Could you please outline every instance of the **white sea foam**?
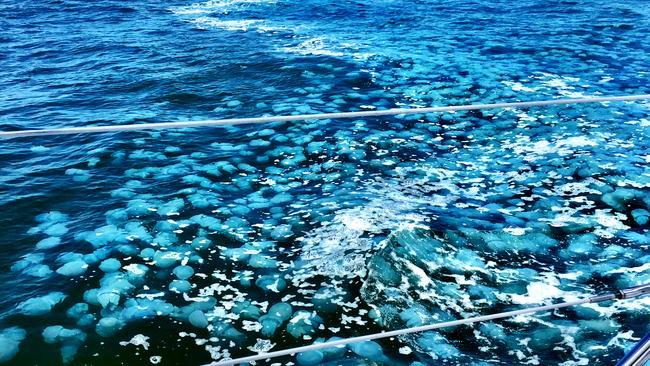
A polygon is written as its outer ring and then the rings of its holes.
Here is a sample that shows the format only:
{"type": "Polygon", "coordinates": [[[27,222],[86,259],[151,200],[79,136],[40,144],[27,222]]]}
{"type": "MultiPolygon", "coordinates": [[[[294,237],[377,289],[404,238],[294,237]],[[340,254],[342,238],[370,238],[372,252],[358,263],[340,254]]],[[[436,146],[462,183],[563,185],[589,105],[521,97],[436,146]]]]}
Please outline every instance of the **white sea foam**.
{"type": "Polygon", "coordinates": [[[412,230],[423,222],[425,218],[408,212],[412,205],[409,201],[393,200],[390,192],[383,191],[383,197],[375,200],[362,207],[340,210],[330,224],[318,228],[308,233],[302,241],[300,250],[301,254],[302,268],[295,272],[292,281],[298,284],[303,283],[309,278],[319,275],[335,278],[340,276],[350,278],[366,276],[366,262],[369,256],[386,244],[385,240],[380,243],[376,243],[364,235],[370,232],[412,230]]]}
{"type": "Polygon", "coordinates": [[[550,299],[563,298],[566,300],[572,300],[577,299],[576,294],[575,294],[561,290],[555,286],[542,282],[532,282],[527,287],[527,294],[522,295],[516,294],[512,294],[511,297],[512,302],[518,304],[538,304],[550,299]]]}
{"type": "Polygon", "coordinates": [[[503,231],[510,234],[514,236],[520,236],[525,234],[527,230],[528,231],[533,229],[529,228],[509,227],[507,227],[503,229],[503,231]]]}
{"type": "Polygon", "coordinates": [[[544,86],[557,90],[558,94],[566,97],[573,98],[584,98],[588,96],[588,95],[576,90],[581,85],[577,85],[580,80],[579,78],[573,77],[564,76],[548,73],[542,73],[538,78],[542,79],[541,82],[544,86]]]}
{"type": "Polygon", "coordinates": [[[136,334],[138,335],[133,336],[131,340],[129,341],[123,341],[119,342],[120,345],[125,346],[131,344],[137,347],[141,346],[146,350],[148,350],[150,344],[149,344],[148,340],[150,337],[140,334],[136,334]]]}
{"type": "Polygon", "coordinates": [[[258,353],[266,353],[273,348],[276,344],[271,342],[270,340],[263,339],[257,338],[257,342],[252,346],[246,347],[253,352],[258,353]]]}
{"type": "Polygon", "coordinates": [[[272,0],[227,0],[215,1],[215,0],[197,3],[186,6],[173,7],[168,9],[173,13],[179,15],[184,15],[203,14],[217,12],[225,12],[235,10],[239,8],[244,8],[252,4],[272,4],[276,2],[272,0]]]}
{"type": "Polygon", "coordinates": [[[503,84],[510,87],[513,91],[522,92],[520,91],[527,92],[535,92],[539,90],[539,88],[532,87],[526,86],[522,83],[520,82],[502,81],[503,84]]]}
{"type": "Polygon", "coordinates": [[[327,56],[336,57],[350,57],[357,60],[365,60],[374,55],[373,53],[363,52],[360,49],[358,45],[350,43],[339,43],[334,40],[322,36],[309,38],[295,45],[287,45],[279,49],[279,51],[301,55],[327,56]]]}
{"type": "Polygon", "coordinates": [[[203,29],[213,27],[218,28],[230,31],[248,31],[254,25],[260,23],[260,20],[222,20],[217,18],[209,17],[200,17],[190,21],[199,27],[203,29]]]}
{"type": "Polygon", "coordinates": [[[314,38],[308,39],[302,42],[297,45],[284,47],[285,48],[280,49],[285,52],[298,54],[303,55],[320,55],[337,57],[341,57],[345,55],[345,52],[332,50],[333,47],[329,45],[327,41],[322,37],[316,37],[314,38]]]}
{"type": "Polygon", "coordinates": [[[513,140],[505,141],[502,145],[503,149],[511,150],[518,155],[523,156],[523,159],[528,162],[534,162],[546,158],[547,155],[554,154],[562,156],[568,156],[574,154],[577,150],[581,150],[590,147],[599,146],[599,140],[592,136],[566,136],[553,140],[541,139],[534,141],[527,134],[519,134],[513,140]]]}
{"type": "Polygon", "coordinates": [[[509,87],[516,92],[537,92],[545,90],[551,90],[562,96],[572,98],[583,98],[589,96],[579,90],[589,86],[579,84],[580,78],[559,75],[550,73],[536,73],[527,80],[515,82],[511,81],[502,81],[503,84],[509,87]]]}
{"type": "Polygon", "coordinates": [[[257,4],[274,4],[276,1],[262,0],[226,0],[224,1],[210,1],[199,3],[195,3],[187,6],[173,7],[168,9],[173,13],[181,17],[188,22],[195,24],[198,28],[203,29],[216,28],[231,31],[247,31],[251,30],[259,32],[265,32],[280,29],[269,25],[261,19],[224,19],[220,16],[236,14],[239,11],[246,10],[251,6],[257,4]]]}
{"type": "Polygon", "coordinates": [[[555,143],[559,146],[579,147],[590,146],[598,146],[598,143],[584,136],[571,136],[573,137],[568,137],[564,139],[559,140],[555,143]]]}

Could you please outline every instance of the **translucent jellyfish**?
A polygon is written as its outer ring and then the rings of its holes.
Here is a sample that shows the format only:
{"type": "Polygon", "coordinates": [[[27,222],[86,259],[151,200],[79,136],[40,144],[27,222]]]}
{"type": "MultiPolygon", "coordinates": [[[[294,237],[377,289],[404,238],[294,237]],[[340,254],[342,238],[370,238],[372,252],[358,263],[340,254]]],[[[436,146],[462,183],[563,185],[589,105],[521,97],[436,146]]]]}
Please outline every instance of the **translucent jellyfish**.
{"type": "Polygon", "coordinates": [[[314,295],[311,302],[315,305],[315,309],[320,312],[332,312],[336,311],[338,307],[337,303],[341,302],[347,297],[347,293],[341,289],[329,286],[324,286],[319,289],[314,295]]]}
{"type": "Polygon", "coordinates": [[[145,277],[149,269],[148,267],[142,264],[137,263],[133,263],[123,267],[125,271],[126,279],[132,284],[136,286],[142,285],[145,281],[145,277]]]}
{"type": "Polygon", "coordinates": [[[44,231],[44,233],[50,236],[57,237],[59,237],[64,235],[68,232],[68,228],[63,224],[61,223],[57,223],[47,227],[44,231]]]}
{"type": "Polygon", "coordinates": [[[45,257],[42,253],[33,253],[24,256],[23,258],[12,265],[11,268],[12,271],[20,271],[25,274],[30,276],[39,277],[46,277],[52,274],[53,272],[48,266],[41,263],[45,257]]]}
{"type": "Polygon", "coordinates": [[[182,198],[178,198],[164,204],[158,208],[157,213],[162,216],[169,216],[176,215],[182,210],[185,203],[182,198]]]}
{"type": "Polygon", "coordinates": [[[319,350],[312,350],[304,352],[298,353],[296,357],[297,362],[301,365],[316,365],[322,362],[324,358],[323,352],[319,350]]]}
{"type": "Polygon", "coordinates": [[[375,361],[380,361],[384,362],[388,361],[387,357],[383,354],[383,350],[381,346],[377,343],[373,341],[363,341],[365,342],[354,343],[349,345],[349,347],[353,352],[362,357],[375,361]]]}
{"type": "Polygon", "coordinates": [[[631,212],[631,214],[636,223],[640,225],[644,225],[648,223],[650,220],[650,212],[644,209],[636,209],[631,212]]]}
{"type": "Polygon", "coordinates": [[[64,222],[68,220],[68,215],[62,213],[58,211],[50,211],[49,213],[41,214],[35,217],[37,222],[46,223],[53,223],[64,222]]]}
{"type": "Polygon", "coordinates": [[[121,265],[120,261],[114,258],[110,258],[101,262],[99,268],[103,271],[107,273],[114,272],[118,271],[120,269],[121,265]]]}
{"type": "Polygon", "coordinates": [[[480,331],[489,337],[496,341],[500,341],[505,340],[506,334],[503,326],[493,323],[487,322],[485,323],[481,323],[479,327],[480,331]]]}
{"type": "Polygon", "coordinates": [[[188,319],[190,323],[194,326],[198,328],[205,328],[207,327],[209,323],[207,318],[203,312],[203,311],[199,310],[195,310],[189,315],[188,319]]]}
{"type": "Polygon", "coordinates": [[[119,225],[124,223],[128,221],[129,217],[127,211],[123,209],[115,209],[113,210],[107,211],[105,214],[106,218],[106,222],[109,224],[115,225],[119,225]]]}
{"type": "Polygon", "coordinates": [[[58,325],[53,326],[49,326],[45,328],[42,334],[46,343],[54,344],[61,343],[61,353],[64,363],[68,363],[72,361],[78,349],[85,340],[87,335],[79,329],[68,329],[58,325]]]}
{"type": "Polygon", "coordinates": [[[264,275],[259,277],[255,282],[256,286],[260,288],[266,292],[273,292],[278,293],[286,289],[286,282],[280,275],[276,274],[277,275],[264,275]]]}
{"type": "Polygon", "coordinates": [[[21,341],[24,340],[26,333],[23,329],[16,327],[12,327],[2,330],[0,333],[0,363],[9,361],[15,357],[18,352],[21,341]]]}
{"type": "Polygon", "coordinates": [[[50,276],[53,272],[47,265],[41,264],[37,264],[28,267],[22,272],[30,276],[43,278],[44,277],[50,276]]]}
{"type": "Polygon", "coordinates": [[[231,324],[219,323],[214,325],[212,332],[215,337],[227,339],[239,342],[243,341],[246,338],[244,334],[238,330],[231,324]]]}
{"type": "Polygon", "coordinates": [[[138,249],[139,248],[134,245],[130,244],[122,244],[124,245],[120,245],[117,247],[117,251],[125,256],[129,257],[137,254],[138,253],[138,249]]]}
{"type": "Polygon", "coordinates": [[[597,246],[598,242],[598,237],[592,233],[588,233],[583,235],[574,236],[569,240],[569,245],[566,249],[561,251],[562,256],[567,259],[588,256],[596,251],[600,251],[597,246]]]}
{"type": "Polygon", "coordinates": [[[425,352],[431,355],[436,359],[451,359],[460,355],[460,351],[453,346],[449,344],[447,340],[441,335],[435,332],[426,332],[419,336],[416,342],[418,346],[425,352]]]}
{"type": "Polygon", "coordinates": [[[251,267],[258,268],[276,268],[278,265],[278,261],[275,260],[265,255],[259,254],[255,254],[250,256],[249,260],[249,264],[251,267]]]}
{"type": "Polygon", "coordinates": [[[95,316],[92,314],[85,314],[76,322],[77,326],[84,328],[89,327],[93,324],[95,323],[95,316]]]}
{"type": "Polygon", "coordinates": [[[272,306],[267,314],[260,317],[259,322],[262,326],[261,332],[264,336],[269,337],[275,334],[276,330],[282,325],[284,321],[288,320],[291,316],[292,312],[292,306],[286,303],[277,303],[272,306]]]}
{"type": "Polygon", "coordinates": [[[89,307],[87,303],[77,303],[67,310],[66,315],[71,318],[77,320],[84,316],[84,315],[88,313],[89,309],[89,307]]]}
{"type": "Polygon", "coordinates": [[[238,169],[248,173],[254,173],[258,170],[255,167],[245,163],[241,163],[237,165],[237,167],[238,169]]]}
{"type": "Polygon", "coordinates": [[[620,325],[616,322],[610,319],[592,319],[588,320],[578,320],[578,326],[579,330],[576,336],[577,340],[610,338],[616,335],[620,329],[620,325]]]}
{"type": "Polygon", "coordinates": [[[45,256],[44,255],[39,253],[39,254],[32,253],[32,254],[25,255],[22,259],[16,262],[11,268],[12,271],[19,271],[23,270],[32,264],[36,264],[40,263],[44,260],[45,256]]]}
{"type": "Polygon", "coordinates": [[[203,250],[209,248],[212,244],[211,240],[208,239],[204,237],[198,237],[194,239],[193,240],[191,246],[196,250],[203,250]]]}
{"type": "Polygon", "coordinates": [[[250,252],[256,252],[256,249],[252,245],[246,244],[241,247],[237,248],[228,248],[223,251],[223,255],[234,261],[248,261],[251,255],[250,252]]]}
{"type": "Polygon", "coordinates": [[[114,225],[106,225],[92,231],[83,233],[78,236],[79,239],[82,239],[88,242],[92,245],[97,248],[101,247],[113,242],[122,243],[127,243],[128,241],[126,232],[120,229],[114,225]]]}
{"type": "Polygon", "coordinates": [[[553,327],[547,326],[543,326],[532,333],[530,342],[528,344],[531,348],[540,352],[548,349],[554,345],[559,343],[563,341],[562,333],[560,329],[553,327]]]}
{"type": "Polygon", "coordinates": [[[290,320],[287,326],[287,330],[293,337],[297,338],[301,338],[305,335],[311,335],[315,333],[316,329],[322,324],[323,324],[323,320],[314,312],[310,312],[302,310],[298,310],[293,316],[290,320]]]}
{"type": "Polygon", "coordinates": [[[128,276],[120,272],[113,272],[111,273],[107,273],[100,281],[100,288],[93,293],[88,293],[84,294],[84,298],[89,302],[93,300],[98,304],[105,308],[112,308],[118,305],[121,296],[127,294],[133,290],[134,286],[127,279],[128,276]],[[90,298],[94,295],[95,299],[90,298]]]}
{"type": "Polygon", "coordinates": [[[120,319],[127,322],[153,318],[157,316],[169,316],[177,311],[176,307],[160,299],[132,298],[125,301],[123,310],[120,315],[120,319]]]}
{"type": "Polygon", "coordinates": [[[144,226],[139,222],[128,222],[124,227],[126,232],[129,234],[127,235],[133,239],[137,238],[145,242],[149,242],[153,240],[152,236],[144,226]]]}
{"type": "Polygon", "coordinates": [[[65,175],[70,175],[75,182],[85,182],[90,179],[90,173],[86,170],[78,169],[74,168],[70,168],[65,171],[65,175]]]}
{"type": "Polygon", "coordinates": [[[178,266],[174,268],[173,272],[176,277],[180,280],[186,280],[190,278],[194,273],[194,271],[192,267],[184,265],[180,266],[178,266]]]}
{"type": "Polygon", "coordinates": [[[190,291],[192,287],[190,283],[188,281],[184,280],[174,280],[170,283],[169,288],[169,290],[174,292],[185,293],[190,291]]]}
{"type": "Polygon", "coordinates": [[[96,326],[95,330],[96,330],[97,334],[103,337],[109,337],[113,335],[119,331],[123,327],[124,323],[118,319],[113,317],[107,317],[100,319],[96,326]]]}
{"type": "Polygon", "coordinates": [[[55,247],[61,244],[61,239],[58,237],[49,237],[40,241],[36,244],[36,249],[43,250],[50,249],[55,247]]]}
{"type": "Polygon", "coordinates": [[[646,197],[644,192],[632,189],[624,188],[618,188],[613,192],[606,193],[602,195],[601,200],[606,204],[620,212],[625,212],[627,203],[635,199],[639,199],[641,200],[646,197]]]}
{"type": "Polygon", "coordinates": [[[142,258],[146,260],[151,260],[156,253],[156,251],[152,248],[144,248],[146,249],[142,249],[139,255],[142,258]]]}
{"type": "Polygon", "coordinates": [[[233,308],[233,312],[239,315],[242,319],[257,320],[261,315],[261,310],[256,305],[252,305],[250,301],[244,301],[236,304],[233,308]]]}
{"type": "Polygon", "coordinates": [[[408,327],[415,327],[425,325],[431,323],[431,316],[427,310],[423,306],[419,305],[415,305],[415,306],[403,311],[399,315],[400,319],[405,322],[408,327]]]}
{"type": "Polygon", "coordinates": [[[271,237],[275,240],[284,240],[289,238],[294,235],[293,234],[291,225],[280,225],[273,229],[271,233],[271,237]]]}
{"type": "Polygon", "coordinates": [[[33,146],[29,149],[33,152],[36,153],[41,153],[45,152],[49,150],[49,148],[41,145],[36,145],[38,146],[33,146]]]}
{"type": "Polygon", "coordinates": [[[293,200],[293,196],[288,193],[284,192],[276,195],[270,199],[270,201],[273,205],[277,205],[287,203],[292,201],[293,200]]]}
{"type": "MultiPolygon", "coordinates": [[[[340,346],[329,347],[322,350],[323,353],[327,359],[336,359],[342,357],[346,352],[346,346],[342,345],[340,346]]],[[[327,342],[341,340],[344,338],[338,337],[332,337],[328,339],[327,338],[327,342]]],[[[314,343],[320,343],[324,341],[321,337],[314,343]]]]}
{"type": "Polygon", "coordinates": [[[60,292],[52,292],[44,296],[29,299],[21,303],[17,307],[18,311],[25,315],[34,316],[43,315],[49,313],[55,305],[63,301],[67,296],[60,292]]]}
{"type": "Polygon", "coordinates": [[[173,251],[156,251],[153,258],[157,267],[162,268],[168,268],[172,266],[178,262],[181,258],[181,254],[177,252],[173,251]]]}
{"type": "Polygon", "coordinates": [[[61,275],[71,277],[78,276],[86,272],[88,265],[87,263],[80,259],[74,260],[65,264],[56,270],[57,273],[61,275]]]}
{"type": "Polygon", "coordinates": [[[165,247],[173,245],[177,243],[178,242],[178,238],[175,233],[171,232],[159,232],[155,237],[153,240],[153,243],[159,245],[157,246],[165,247]]]}
{"type": "Polygon", "coordinates": [[[107,288],[103,288],[98,290],[96,297],[98,302],[101,306],[103,308],[111,307],[112,308],[119,305],[120,297],[120,292],[115,289],[107,288]]]}
{"type": "Polygon", "coordinates": [[[254,139],[249,142],[250,146],[257,147],[265,147],[270,145],[271,143],[268,141],[260,139],[254,139]]]}

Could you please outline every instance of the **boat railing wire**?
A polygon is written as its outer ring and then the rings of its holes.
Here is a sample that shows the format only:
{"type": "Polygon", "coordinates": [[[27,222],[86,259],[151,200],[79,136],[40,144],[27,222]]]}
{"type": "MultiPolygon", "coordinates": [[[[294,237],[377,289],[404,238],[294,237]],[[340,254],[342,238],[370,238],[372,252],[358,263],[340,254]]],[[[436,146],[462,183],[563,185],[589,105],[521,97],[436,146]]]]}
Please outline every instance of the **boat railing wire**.
{"type": "Polygon", "coordinates": [[[518,108],[540,106],[562,105],[592,103],[621,102],[627,102],[650,99],[650,94],[641,94],[639,95],[613,96],[546,100],[521,102],[485,104],[477,104],[415,108],[395,108],[391,109],[328,113],[273,116],[185,121],[112,125],[74,127],[12,131],[0,131],[0,138],[8,139],[10,138],[78,134],[102,133],[158,129],[173,129],[197,127],[205,127],[228,126],[247,124],[261,124],[275,122],[308,121],[318,120],[356,118],[381,116],[422,114],[504,108],[518,108]]]}

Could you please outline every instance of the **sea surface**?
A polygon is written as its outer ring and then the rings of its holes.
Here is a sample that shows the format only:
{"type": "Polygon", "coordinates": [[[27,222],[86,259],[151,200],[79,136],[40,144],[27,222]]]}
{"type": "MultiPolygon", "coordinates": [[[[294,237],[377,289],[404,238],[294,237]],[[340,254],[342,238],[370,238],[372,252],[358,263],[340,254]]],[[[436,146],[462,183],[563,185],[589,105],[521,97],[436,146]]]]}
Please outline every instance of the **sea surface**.
{"type": "MultiPolygon", "coordinates": [[[[582,298],[650,281],[650,102],[636,101],[335,120],[282,122],[258,125],[22,138],[0,141],[0,363],[11,365],[197,365],[329,340],[582,298]]],[[[28,1],[0,1],[0,130],[11,130],[246,117],[639,94],[650,92],[650,3],[645,0],[508,1],[502,0],[335,1],[313,0],[28,1]]],[[[257,364],[295,365],[613,365],[650,327],[650,297],[583,306],[284,357],[257,364]]]]}

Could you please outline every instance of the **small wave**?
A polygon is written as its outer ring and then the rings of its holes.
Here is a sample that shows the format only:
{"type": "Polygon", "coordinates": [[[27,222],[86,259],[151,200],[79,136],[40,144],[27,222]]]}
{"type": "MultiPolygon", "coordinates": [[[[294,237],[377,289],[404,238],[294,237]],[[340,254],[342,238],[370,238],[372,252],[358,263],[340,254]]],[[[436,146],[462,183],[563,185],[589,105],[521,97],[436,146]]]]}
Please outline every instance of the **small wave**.
{"type": "Polygon", "coordinates": [[[190,5],[168,8],[173,13],[179,15],[203,14],[218,11],[224,12],[237,9],[231,9],[251,4],[272,4],[277,1],[271,0],[226,0],[224,1],[208,1],[200,3],[194,3],[190,5]]]}
{"type": "Polygon", "coordinates": [[[306,32],[300,35],[300,31],[305,25],[282,26],[282,27],[268,25],[268,21],[261,19],[245,19],[251,15],[238,14],[237,19],[221,19],[220,14],[231,16],[237,12],[248,10],[250,5],[259,4],[263,5],[276,4],[276,0],[225,0],[221,1],[209,1],[178,7],[173,7],[169,9],[172,13],[184,17],[186,21],[195,24],[201,29],[216,28],[232,31],[254,31],[261,33],[290,29],[301,43],[286,44],[277,50],[281,52],[307,56],[351,57],[358,60],[366,60],[374,54],[361,52],[359,46],[351,43],[341,43],[329,40],[322,36],[312,37],[306,32]]]}
{"type": "Polygon", "coordinates": [[[196,24],[200,28],[205,28],[214,27],[226,30],[233,31],[248,31],[253,25],[262,22],[259,20],[249,20],[245,19],[241,20],[221,20],[217,18],[205,17],[201,17],[190,21],[196,24]]]}
{"type": "Polygon", "coordinates": [[[345,53],[341,51],[337,51],[331,50],[322,37],[315,37],[302,42],[295,46],[287,47],[282,48],[283,51],[302,55],[323,55],[337,57],[341,57],[345,55],[345,53]]]}
{"type": "Polygon", "coordinates": [[[199,8],[170,8],[169,10],[173,13],[177,15],[186,15],[199,14],[210,13],[211,11],[207,9],[199,8]]]}
{"type": "Polygon", "coordinates": [[[308,39],[296,45],[284,47],[280,49],[283,52],[291,53],[301,55],[327,56],[338,57],[350,56],[359,60],[364,60],[372,56],[372,53],[366,53],[358,52],[358,46],[349,43],[337,44],[335,42],[327,41],[323,36],[308,39]]]}
{"type": "Polygon", "coordinates": [[[223,19],[218,16],[221,14],[225,15],[248,9],[248,5],[257,4],[272,4],[276,1],[262,0],[228,0],[226,1],[209,1],[201,3],[195,3],[187,6],[173,7],[169,9],[172,13],[183,17],[187,22],[195,24],[199,29],[216,28],[231,31],[245,31],[254,30],[261,33],[278,30],[279,28],[270,26],[260,19],[245,19],[249,16],[237,16],[241,19],[223,19]]]}

